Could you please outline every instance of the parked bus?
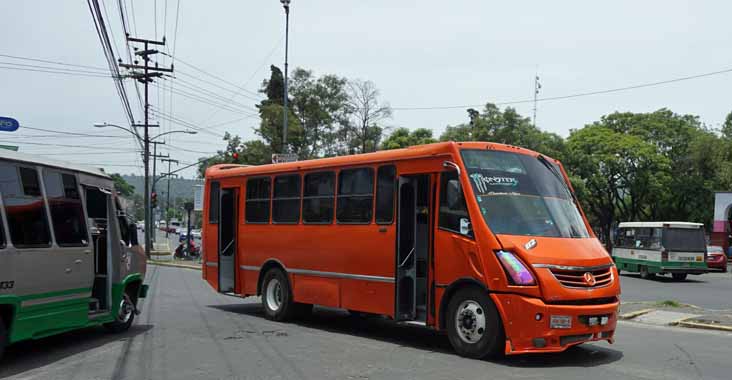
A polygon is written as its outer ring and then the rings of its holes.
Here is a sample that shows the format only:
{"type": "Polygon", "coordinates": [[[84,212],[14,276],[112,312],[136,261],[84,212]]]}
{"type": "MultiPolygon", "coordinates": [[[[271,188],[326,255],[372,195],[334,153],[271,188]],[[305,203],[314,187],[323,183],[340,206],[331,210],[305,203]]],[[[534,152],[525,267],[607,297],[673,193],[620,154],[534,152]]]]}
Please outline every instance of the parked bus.
{"type": "Polygon", "coordinates": [[[512,146],[481,142],[448,142],[365,154],[259,166],[217,165],[207,169],[203,215],[204,279],[220,293],[242,296],[261,295],[266,318],[279,321],[309,313],[313,304],[387,316],[397,321],[445,331],[458,354],[478,358],[493,354],[557,352],[587,341],[614,340],[620,289],[612,259],[591,231],[559,162],[535,152],[512,146]]]}
{"type": "Polygon", "coordinates": [[[618,270],[640,273],[641,277],[645,279],[651,278],[658,274],[670,273],[675,280],[682,281],[686,279],[688,274],[699,275],[708,271],[706,260],[706,243],[703,224],[684,222],[626,222],[619,224],[614,245],[612,251],[612,255],[618,270]]]}
{"type": "Polygon", "coordinates": [[[137,231],[135,225],[128,222],[114,191],[113,180],[101,171],[77,165],[54,161],[0,149],[0,357],[6,345],[25,340],[36,339],[80,328],[102,325],[115,332],[122,332],[130,327],[138,310],[137,301],[146,294],[147,286],[143,284],[146,262],[143,251],[137,242],[137,231]]]}

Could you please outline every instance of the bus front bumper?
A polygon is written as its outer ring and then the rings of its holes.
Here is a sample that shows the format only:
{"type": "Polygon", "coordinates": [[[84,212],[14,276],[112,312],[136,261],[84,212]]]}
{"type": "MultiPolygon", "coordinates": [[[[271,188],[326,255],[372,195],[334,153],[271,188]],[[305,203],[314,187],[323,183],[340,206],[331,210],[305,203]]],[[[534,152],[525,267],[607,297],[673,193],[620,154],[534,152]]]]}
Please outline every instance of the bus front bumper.
{"type": "Polygon", "coordinates": [[[509,355],[516,354],[561,352],[572,346],[586,342],[603,340],[613,343],[617,320],[617,314],[619,303],[616,297],[613,302],[597,305],[566,305],[546,304],[540,299],[513,294],[493,294],[491,296],[498,307],[501,314],[506,335],[505,353],[509,355]]]}

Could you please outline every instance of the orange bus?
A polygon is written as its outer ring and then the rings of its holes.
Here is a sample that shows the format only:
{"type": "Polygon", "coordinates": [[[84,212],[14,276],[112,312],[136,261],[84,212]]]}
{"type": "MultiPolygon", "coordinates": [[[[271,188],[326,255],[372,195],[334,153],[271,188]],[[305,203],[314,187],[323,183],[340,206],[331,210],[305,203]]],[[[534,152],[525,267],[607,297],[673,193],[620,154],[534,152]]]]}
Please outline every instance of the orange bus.
{"type": "Polygon", "coordinates": [[[394,320],[445,331],[458,354],[476,358],[497,354],[558,352],[583,342],[605,340],[612,343],[616,326],[620,289],[617,270],[607,252],[594,235],[581,210],[560,162],[524,148],[485,142],[447,142],[373,153],[258,166],[221,164],[207,169],[203,215],[204,279],[220,293],[242,296],[261,296],[265,317],[279,322],[308,313],[316,305],[346,309],[353,312],[383,315],[394,320]]]}

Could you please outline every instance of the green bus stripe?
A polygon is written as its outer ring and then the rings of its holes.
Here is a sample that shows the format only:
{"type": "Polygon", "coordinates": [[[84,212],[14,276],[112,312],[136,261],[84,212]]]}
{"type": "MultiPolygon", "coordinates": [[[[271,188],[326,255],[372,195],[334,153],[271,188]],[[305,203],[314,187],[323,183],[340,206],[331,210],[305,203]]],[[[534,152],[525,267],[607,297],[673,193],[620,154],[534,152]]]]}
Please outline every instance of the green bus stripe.
{"type": "Polygon", "coordinates": [[[22,301],[34,300],[39,299],[55,297],[80,293],[90,292],[93,289],[89,288],[79,288],[75,289],[70,289],[59,291],[26,295],[18,297],[22,301]]]}
{"type": "Polygon", "coordinates": [[[677,268],[692,268],[696,269],[701,268],[707,268],[706,263],[702,261],[700,262],[695,261],[691,262],[675,261],[669,262],[665,262],[650,260],[635,259],[631,258],[615,257],[615,262],[618,263],[636,264],[643,265],[660,267],[677,268]],[[688,263],[690,265],[683,265],[688,263]]]}

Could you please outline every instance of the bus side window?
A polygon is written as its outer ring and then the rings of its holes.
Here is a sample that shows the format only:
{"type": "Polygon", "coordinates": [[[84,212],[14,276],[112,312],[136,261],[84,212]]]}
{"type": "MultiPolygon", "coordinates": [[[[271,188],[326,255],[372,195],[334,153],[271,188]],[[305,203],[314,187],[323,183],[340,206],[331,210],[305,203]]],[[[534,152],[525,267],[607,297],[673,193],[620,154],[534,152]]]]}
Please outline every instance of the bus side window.
{"type": "Polygon", "coordinates": [[[439,227],[456,233],[460,233],[461,227],[461,219],[466,219],[469,223],[469,216],[466,205],[463,192],[460,186],[458,177],[456,171],[449,171],[441,173],[440,188],[439,227]]]}
{"type": "Polygon", "coordinates": [[[394,199],[396,183],[396,168],[392,164],[378,167],[377,176],[376,205],[375,218],[377,224],[390,224],[393,222],[394,208],[394,199]]]}
{"type": "Polygon", "coordinates": [[[75,176],[59,172],[54,170],[43,169],[43,177],[51,215],[51,220],[57,244],[62,247],[67,246],[86,246],[88,237],[86,226],[85,218],[79,193],[77,181],[75,176]]]}
{"type": "Polygon", "coordinates": [[[246,223],[269,223],[270,209],[270,186],[271,182],[269,177],[261,177],[259,178],[252,178],[248,179],[246,184],[245,219],[246,223]]]}
{"type": "Polygon", "coordinates": [[[282,175],[274,177],[274,186],[272,206],[272,222],[283,224],[296,224],[299,222],[300,214],[301,178],[299,174],[291,174],[287,175],[282,175]]]}
{"type": "Polygon", "coordinates": [[[6,243],[4,227],[3,219],[0,215],[0,249],[2,249],[6,247],[6,243]]]}
{"type": "Polygon", "coordinates": [[[303,223],[308,224],[331,224],[333,220],[335,192],[335,172],[317,172],[304,175],[303,208],[303,223]]]}
{"type": "Polygon", "coordinates": [[[338,192],[336,218],[338,223],[351,224],[369,224],[372,218],[373,210],[374,172],[372,168],[357,168],[341,170],[338,177],[338,192]]]}
{"type": "Polygon", "coordinates": [[[2,193],[11,242],[18,248],[47,247],[51,245],[50,232],[42,195],[40,189],[40,183],[36,168],[20,167],[6,163],[0,163],[0,193],[2,193]]]}
{"type": "Polygon", "coordinates": [[[220,183],[215,181],[210,183],[209,200],[209,224],[217,224],[219,219],[220,195],[220,183]]]}

